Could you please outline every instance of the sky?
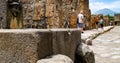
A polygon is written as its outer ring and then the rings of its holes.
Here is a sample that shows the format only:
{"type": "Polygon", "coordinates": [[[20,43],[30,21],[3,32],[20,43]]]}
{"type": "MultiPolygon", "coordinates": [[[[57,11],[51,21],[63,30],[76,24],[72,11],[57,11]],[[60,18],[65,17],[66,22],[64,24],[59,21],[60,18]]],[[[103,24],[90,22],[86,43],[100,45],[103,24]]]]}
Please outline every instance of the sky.
{"type": "Polygon", "coordinates": [[[118,13],[120,13],[120,0],[89,0],[89,2],[90,8],[92,13],[96,12],[97,10],[107,8],[112,10],[118,13]]]}

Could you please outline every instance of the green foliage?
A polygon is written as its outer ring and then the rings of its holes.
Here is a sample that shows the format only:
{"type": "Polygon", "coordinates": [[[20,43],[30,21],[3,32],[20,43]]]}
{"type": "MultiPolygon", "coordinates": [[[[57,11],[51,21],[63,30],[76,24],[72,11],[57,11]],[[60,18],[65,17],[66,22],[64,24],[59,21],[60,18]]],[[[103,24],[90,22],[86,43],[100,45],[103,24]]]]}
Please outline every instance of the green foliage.
{"type": "Polygon", "coordinates": [[[110,16],[110,21],[114,21],[114,17],[112,16],[110,16]]]}
{"type": "Polygon", "coordinates": [[[108,14],[106,15],[104,15],[110,17],[110,15],[108,14]]]}
{"type": "Polygon", "coordinates": [[[114,16],[110,16],[110,14],[108,14],[104,16],[108,16],[110,19],[110,21],[114,21],[114,16]]]}

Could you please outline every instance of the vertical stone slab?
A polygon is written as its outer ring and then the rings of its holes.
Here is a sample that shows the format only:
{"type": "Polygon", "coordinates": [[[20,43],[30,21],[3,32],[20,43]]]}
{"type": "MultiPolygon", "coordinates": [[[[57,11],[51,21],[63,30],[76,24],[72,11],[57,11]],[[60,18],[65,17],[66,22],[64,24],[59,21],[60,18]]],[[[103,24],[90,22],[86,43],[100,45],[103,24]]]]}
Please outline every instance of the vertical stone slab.
{"type": "Polygon", "coordinates": [[[33,23],[33,19],[35,7],[35,0],[20,0],[22,1],[22,5],[23,15],[23,23],[27,21],[29,21],[31,25],[33,23]]]}
{"type": "Polygon", "coordinates": [[[58,11],[59,23],[59,28],[62,28],[63,23],[62,22],[62,10],[60,10],[58,11]]]}
{"type": "Polygon", "coordinates": [[[85,16],[86,16],[86,23],[88,28],[90,28],[90,22],[91,16],[91,12],[89,8],[89,0],[80,0],[80,6],[79,13],[81,9],[83,11],[85,16]]]}
{"type": "Polygon", "coordinates": [[[70,18],[70,27],[73,28],[77,28],[77,16],[76,12],[72,12],[70,18]]]}
{"type": "Polygon", "coordinates": [[[61,29],[59,30],[51,30],[53,35],[52,38],[53,36],[53,53],[56,54],[61,54],[69,56],[74,62],[75,58],[75,53],[78,42],[80,42],[81,35],[79,30],[69,30],[61,29]]]}
{"type": "Polygon", "coordinates": [[[8,16],[6,15],[7,14],[7,9],[6,9],[7,6],[6,6],[6,0],[0,0],[0,17],[2,17],[3,18],[2,21],[0,21],[0,23],[2,23],[0,24],[0,28],[6,28],[6,26],[7,24],[6,24],[6,16],[8,16]],[[2,25],[1,24],[2,24],[2,25]]]}

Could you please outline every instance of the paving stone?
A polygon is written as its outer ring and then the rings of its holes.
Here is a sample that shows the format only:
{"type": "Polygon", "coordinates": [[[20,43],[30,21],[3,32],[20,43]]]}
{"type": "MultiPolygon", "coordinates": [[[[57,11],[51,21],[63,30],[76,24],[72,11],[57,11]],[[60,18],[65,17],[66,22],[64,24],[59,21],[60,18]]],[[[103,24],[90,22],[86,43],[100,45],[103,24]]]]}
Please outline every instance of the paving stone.
{"type": "Polygon", "coordinates": [[[96,63],[120,63],[120,33],[119,29],[120,31],[120,26],[116,26],[108,32],[105,33],[99,36],[93,40],[93,45],[89,47],[94,51],[95,54],[95,57],[96,63]]]}

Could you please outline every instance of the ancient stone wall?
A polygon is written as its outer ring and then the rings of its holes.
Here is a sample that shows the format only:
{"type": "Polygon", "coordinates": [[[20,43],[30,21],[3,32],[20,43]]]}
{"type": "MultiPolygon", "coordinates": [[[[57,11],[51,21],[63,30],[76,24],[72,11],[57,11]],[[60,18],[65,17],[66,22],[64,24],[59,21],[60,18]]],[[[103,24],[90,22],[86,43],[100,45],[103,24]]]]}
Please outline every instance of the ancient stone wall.
{"type": "MultiPolygon", "coordinates": [[[[31,8],[31,9],[32,13],[31,13],[28,11],[26,12],[30,13],[33,19],[34,22],[34,20],[37,21],[43,21],[43,22],[45,21],[44,18],[46,19],[47,27],[48,28],[67,28],[72,27],[70,28],[75,28],[77,27],[76,24],[77,15],[81,9],[86,11],[84,11],[84,12],[88,19],[89,21],[90,17],[89,5],[89,1],[87,0],[83,1],[75,0],[44,0],[46,1],[42,0],[37,0],[35,1],[30,5],[34,8],[31,8]],[[35,10],[32,11],[32,9],[33,9],[35,10]]],[[[22,4],[24,5],[28,5],[27,2],[26,4],[22,4]]],[[[30,6],[29,7],[30,9],[30,6]]],[[[26,8],[27,10],[27,7],[26,8]]]]}
{"type": "Polygon", "coordinates": [[[96,27],[96,15],[91,15],[90,25],[91,29],[97,28],[96,27]]]}
{"type": "Polygon", "coordinates": [[[115,19],[115,23],[116,25],[120,25],[120,14],[115,14],[114,19],[115,19]]]}
{"type": "Polygon", "coordinates": [[[111,25],[110,24],[110,17],[108,16],[103,16],[104,21],[104,25],[107,26],[111,25]]]}
{"type": "MultiPolygon", "coordinates": [[[[90,0],[21,0],[22,4],[22,13],[20,14],[24,15],[21,17],[24,17],[19,19],[23,20],[23,28],[32,27],[34,26],[34,28],[45,28],[45,26],[48,28],[76,28],[77,26],[76,22],[77,16],[77,14],[81,11],[79,10],[83,10],[86,17],[87,17],[87,21],[91,20],[90,19],[89,1],[90,0]],[[29,24],[31,26],[27,26],[27,27],[25,26],[29,24]]],[[[4,0],[5,1],[1,0],[0,1],[4,2],[3,5],[2,3],[0,8],[6,8],[5,6],[7,2],[4,0]]],[[[2,9],[1,13],[2,11],[6,12],[7,9],[2,9]]],[[[4,18],[4,22],[6,21],[4,18]]],[[[4,16],[6,16],[5,14],[4,16]]]]}
{"type": "Polygon", "coordinates": [[[116,21],[120,21],[120,14],[115,14],[115,18],[114,16],[115,20],[116,21]]]}
{"type": "Polygon", "coordinates": [[[22,1],[22,5],[23,17],[23,28],[27,23],[25,22],[29,22],[29,23],[31,26],[33,22],[34,10],[34,4],[35,6],[34,0],[29,0],[31,1],[27,0],[20,0],[22,1]]]}
{"type": "Polygon", "coordinates": [[[90,23],[91,15],[91,10],[89,8],[89,0],[80,0],[80,5],[79,10],[82,11],[83,11],[86,21],[86,26],[89,30],[90,26],[91,22],[90,23]]]}
{"type": "Polygon", "coordinates": [[[7,16],[6,18],[7,14],[6,16],[7,13],[6,10],[7,12],[6,7],[7,7],[6,4],[6,0],[0,0],[0,17],[4,18],[2,20],[1,22],[0,20],[0,28],[6,28],[7,23],[6,25],[7,21],[6,23],[7,16]]]}
{"type": "Polygon", "coordinates": [[[59,29],[54,30],[56,29],[47,30],[30,29],[22,30],[18,29],[14,30],[8,30],[4,29],[6,30],[0,30],[0,63],[36,63],[36,61],[41,59],[44,58],[45,58],[51,55],[57,54],[61,54],[66,55],[69,57],[74,61],[75,59],[75,53],[77,46],[78,42],[80,42],[80,37],[81,39],[80,32],[81,31],[74,29],[61,29],[57,30],[59,29]]]}

